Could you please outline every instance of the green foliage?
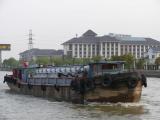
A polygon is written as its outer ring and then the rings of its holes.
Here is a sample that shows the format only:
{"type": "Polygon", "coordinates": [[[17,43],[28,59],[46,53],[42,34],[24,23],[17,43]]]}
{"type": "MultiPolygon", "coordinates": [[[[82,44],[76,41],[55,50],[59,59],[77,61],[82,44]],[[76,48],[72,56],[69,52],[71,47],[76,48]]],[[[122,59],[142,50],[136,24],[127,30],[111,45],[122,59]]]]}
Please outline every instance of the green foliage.
{"type": "Polygon", "coordinates": [[[103,59],[102,58],[101,56],[95,56],[91,59],[95,62],[98,62],[103,59]]]}
{"type": "Polygon", "coordinates": [[[90,63],[91,59],[89,58],[72,58],[76,60],[75,61],[73,64],[86,64],[90,63]]]}
{"type": "Polygon", "coordinates": [[[50,59],[47,57],[38,57],[35,61],[36,64],[41,64],[46,65],[50,64],[50,59]]]}
{"type": "Polygon", "coordinates": [[[157,59],[156,57],[155,64],[160,65],[160,57],[158,57],[157,59]]]}
{"type": "Polygon", "coordinates": [[[53,59],[53,64],[56,65],[63,65],[64,63],[64,59],[62,58],[56,57],[58,58],[53,58],[52,61],[53,59]]]}
{"type": "Polygon", "coordinates": [[[67,65],[80,64],[87,64],[91,61],[90,60],[89,58],[82,58],[84,59],[80,58],[71,58],[65,57],[67,58],[54,58],[53,60],[55,65],[67,65]]]}
{"type": "Polygon", "coordinates": [[[36,63],[36,61],[32,59],[33,60],[29,61],[29,65],[37,64],[36,63]]]}
{"type": "Polygon", "coordinates": [[[65,65],[80,64],[87,64],[91,61],[90,60],[89,58],[85,58],[81,59],[83,58],[78,58],[64,57],[49,57],[51,58],[47,57],[39,57],[35,60],[33,60],[28,63],[31,65],[36,64],[49,65],[53,65],[51,64],[58,65],[65,65]]]}
{"type": "Polygon", "coordinates": [[[126,61],[126,65],[125,63],[126,68],[130,69],[132,67],[133,69],[134,61],[135,61],[134,56],[130,54],[127,54],[122,57],[124,57],[124,61],[126,61]]]}
{"type": "Polygon", "coordinates": [[[111,60],[116,61],[126,61],[125,66],[125,68],[130,69],[132,66],[133,68],[134,60],[135,60],[133,55],[129,54],[125,54],[127,55],[117,56],[113,56],[112,55],[111,60]]]}
{"type": "Polygon", "coordinates": [[[19,61],[12,57],[8,59],[5,59],[3,62],[3,66],[6,67],[12,68],[20,66],[19,65],[19,61]]]}
{"type": "Polygon", "coordinates": [[[124,61],[124,60],[123,56],[112,56],[111,59],[111,61],[124,61]]]}
{"type": "Polygon", "coordinates": [[[83,64],[88,64],[92,61],[91,60],[90,58],[83,58],[83,64]]]}
{"type": "Polygon", "coordinates": [[[136,60],[136,68],[139,69],[143,69],[145,63],[145,59],[138,59],[140,60],[136,60]]]}

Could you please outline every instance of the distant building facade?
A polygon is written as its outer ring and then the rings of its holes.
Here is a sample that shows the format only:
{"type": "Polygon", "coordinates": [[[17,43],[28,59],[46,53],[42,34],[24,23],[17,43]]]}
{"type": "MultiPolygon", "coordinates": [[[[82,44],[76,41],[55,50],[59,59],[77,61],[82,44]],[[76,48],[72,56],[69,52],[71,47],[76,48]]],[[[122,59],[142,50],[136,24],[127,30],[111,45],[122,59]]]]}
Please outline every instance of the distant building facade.
{"type": "Polygon", "coordinates": [[[19,54],[20,56],[20,60],[24,61],[28,61],[35,60],[39,57],[49,57],[47,58],[54,57],[62,57],[63,55],[63,50],[59,50],[49,49],[42,49],[32,48],[34,49],[27,50],[19,54]]]}
{"type": "Polygon", "coordinates": [[[148,60],[148,62],[154,64],[156,59],[159,57],[160,57],[160,47],[154,47],[152,48],[151,48],[147,51],[149,52],[146,52],[145,56],[148,60]]]}
{"type": "Polygon", "coordinates": [[[62,44],[64,48],[64,55],[67,55],[76,58],[91,58],[95,56],[99,55],[105,58],[111,58],[111,56],[113,56],[118,55],[118,56],[130,53],[135,56],[136,59],[143,58],[144,56],[145,58],[144,53],[148,51],[149,48],[154,47],[160,47],[160,42],[156,40],[151,38],[137,37],[133,37],[130,35],[126,35],[110,33],[110,34],[103,36],[97,36],[97,34],[91,30],[89,30],[82,35],[83,36],[73,38],[67,41],[62,44]]]}

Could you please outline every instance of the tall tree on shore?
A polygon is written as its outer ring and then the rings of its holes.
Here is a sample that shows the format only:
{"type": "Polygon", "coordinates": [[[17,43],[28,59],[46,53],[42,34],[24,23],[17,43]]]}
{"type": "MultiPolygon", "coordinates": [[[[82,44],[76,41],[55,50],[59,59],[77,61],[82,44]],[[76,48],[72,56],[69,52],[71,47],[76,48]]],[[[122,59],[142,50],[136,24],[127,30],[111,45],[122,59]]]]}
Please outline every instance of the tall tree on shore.
{"type": "Polygon", "coordinates": [[[50,61],[51,60],[47,57],[38,57],[35,61],[36,64],[39,64],[48,65],[50,61]]]}
{"type": "Polygon", "coordinates": [[[99,56],[95,56],[91,59],[95,62],[100,62],[98,61],[102,60],[102,57],[98,55],[99,56]]]}
{"type": "Polygon", "coordinates": [[[12,68],[20,66],[19,65],[19,61],[12,57],[8,59],[5,59],[3,62],[3,66],[6,67],[12,68]]]}
{"type": "Polygon", "coordinates": [[[138,59],[140,60],[136,60],[136,68],[139,69],[143,69],[145,63],[145,59],[138,59]]]}
{"type": "Polygon", "coordinates": [[[156,57],[155,64],[160,65],[160,57],[158,57],[157,59],[156,57]]]}
{"type": "Polygon", "coordinates": [[[113,61],[126,61],[125,66],[125,68],[130,69],[132,66],[133,68],[135,58],[134,57],[132,54],[125,54],[127,55],[117,56],[112,56],[111,59],[113,61]]]}
{"type": "Polygon", "coordinates": [[[123,56],[112,56],[110,60],[115,61],[124,61],[124,60],[123,56]]]}
{"type": "Polygon", "coordinates": [[[135,59],[133,55],[131,54],[127,54],[123,56],[124,60],[125,62],[126,60],[126,64],[125,64],[128,69],[133,68],[134,63],[135,59]]]}

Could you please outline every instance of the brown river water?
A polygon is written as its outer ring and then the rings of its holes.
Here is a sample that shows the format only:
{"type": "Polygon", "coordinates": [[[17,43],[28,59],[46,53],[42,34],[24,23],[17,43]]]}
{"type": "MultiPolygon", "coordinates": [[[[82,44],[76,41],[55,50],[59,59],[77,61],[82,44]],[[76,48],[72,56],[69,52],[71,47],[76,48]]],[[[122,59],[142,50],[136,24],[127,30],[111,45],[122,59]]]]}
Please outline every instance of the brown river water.
{"type": "Polygon", "coordinates": [[[105,103],[101,104],[97,103],[91,103],[87,105],[76,105],[71,103],[63,102],[58,102],[51,100],[40,98],[35,97],[27,95],[22,95],[11,92],[6,84],[3,84],[3,76],[7,73],[5,72],[0,72],[0,120],[160,120],[160,78],[148,78],[148,87],[143,89],[141,101],[138,103],[116,103],[118,104],[105,103]]]}

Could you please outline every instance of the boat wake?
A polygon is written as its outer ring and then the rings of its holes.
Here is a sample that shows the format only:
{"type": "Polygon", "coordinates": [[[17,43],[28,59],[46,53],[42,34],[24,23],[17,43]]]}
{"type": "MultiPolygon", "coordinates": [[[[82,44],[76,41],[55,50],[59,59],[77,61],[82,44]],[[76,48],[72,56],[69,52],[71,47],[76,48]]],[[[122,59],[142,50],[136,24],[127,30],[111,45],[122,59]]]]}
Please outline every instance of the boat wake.
{"type": "Polygon", "coordinates": [[[78,108],[82,109],[86,109],[88,112],[88,110],[90,111],[103,112],[108,114],[121,115],[140,115],[145,113],[148,112],[144,110],[144,106],[146,106],[142,103],[89,103],[85,105],[78,105],[78,108]]]}

